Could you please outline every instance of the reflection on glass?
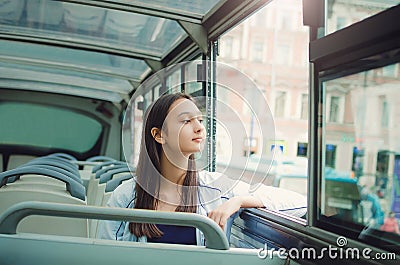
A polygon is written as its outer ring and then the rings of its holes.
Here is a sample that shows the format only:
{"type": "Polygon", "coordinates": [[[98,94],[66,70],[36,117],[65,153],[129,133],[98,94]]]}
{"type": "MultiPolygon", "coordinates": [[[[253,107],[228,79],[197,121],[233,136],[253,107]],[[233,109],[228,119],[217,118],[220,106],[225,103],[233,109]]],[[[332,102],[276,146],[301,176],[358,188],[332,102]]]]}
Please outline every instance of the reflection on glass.
{"type": "Polygon", "coordinates": [[[174,9],[178,12],[189,12],[203,15],[205,14],[214,6],[220,1],[218,0],[187,0],[183,1],[171,0],[154,0],[150,1],[142,0],[136,0],[131,2],[137,2],[143,4],[149,4],[163,8],[169,8],[174,9]]]}
{"type": "Polygon", "coordinates": [[[181,92],[182,86],[181,74],[181,70],[179,67],[178,69],[168,76],[166,82],[166,86],[168,89],[169,93],[174,93],[181,92]]]}
{"type": "MultiPolygon", "coordinates": [[[[195,71],[191,70],[192,65],[187,65],[184,67],[185,75],[185,80],[191,80],[185,82],[185,93],[193,95],[200,95],[203,87],[202,82],[199,82],[197,75],[197,71],[195,71]]],[[[201,58],[198,58],[199,64],[201,63],[201,58]]]]}
{"type": "MultiPolygon", "coordinates": [[[[390,237],[398,234],[400,214],[400,129],[398,125],[400,121],[400,88],[399,90],[400,80],[399,64],[378,68],[325,82],[323,87],[326,101],[325,113],[327,117],[324,129],[324,161],[321,214],[370,229],[388,232],[393,235],[382,234],[374,236],[381,236],[390,237]],[[389,77],[385,73],[385,69],[395,69],[389,77]]],[[[362,233],[360,237],[368,238],[362,233]]]]}
{"type": "MultiPolygon", "coordinates": [[[[224,104],[235,106],[233,110],[228,109],[225,113],[223,106],[217,105],[217,111],[218,119],[216,137],[217,171],[226,170],[227,174],[231,176],[242,175],[244,180],[248,181],[253,174],[257,178],[267,177],[263,180],[264,184],[292,190],[307,195],[308,111],[308,71],[307,56],[309,35],[307,27],[303,26],[301,22],[302,12],[302,2],[289,0],[271,1],[252,16],[225,34],[220,39],[220,47],[218,61],[235,67],[248,77],[261,92],[267,101],[261,103],[260,98],[252,94],[254,90],[252,86],[239,83],[231,73],[228,77],[241,87],[236,95],[226,87],[217,87],[217,97],[224,104]],[[253,115],[251,108],[256,108],[265,104],[270,108],[273,114],[275,131],[274,140],[256,130],[254,126],[257,122],[257,116],[253,115]],[[240,99],[241,95],[250,99],[248,106],[240,99]],[[221,125],[235,126],[231,131],[221,125]],[[230,141],[234,142],[232,148],[228,148],[230,141]],[[247,165],[242,166],[241,161],[247,161],[247,165]],[[241,124],[242,128],[235,124],[241,124]]],[[[217,82],[221,81],[218,75],[217,82]]]]}
{"type": "Polygon", "coordinates": [[[331,0],[327,0],[326,27],[326,34],[329,34],[369,17],[396,5],[400,4],[400,0],[379,0],[371,1],[349,0],[343,1],[331,0]]]}
{"type": "Polygon", "coordinates": [[[46,0],[29,0],[25,6],[25,0],[14,0],[12,1],[0,1],[0,24],[3,31],[7,32],[14,32],[20,34],[33,34],[37,37],[65,40],[67,37],[69,42],[76,42],[95,45],[99,45],[99,41],[111,48],[143,53],[144,52],[159,57],[163,56],[179,42],[183,38],[188,36],[175,20],[172,20],[144,15],[113,10],[86,5],[46,0]]]}
{"type": "Polygon", "coordinates": [[[136,79],[141,80],[143,77],[150,69],[144,61],[136,59],[114,55],[110,55],[102,53],[75,49],[71,49],[30,43],[2,40],[0,43],[0,56],[5,58],[12,57],[24,67],[28,67],[30,65],[40,65],[44,67],[49,64],[50,64],[49,68],[53,69],[59,67],[66,67],[72,70],[73,69],[78,71],[88,72],[88,71],[97,73],[101,72],[118,76],[123,76],[129,79],[136,79]]]}

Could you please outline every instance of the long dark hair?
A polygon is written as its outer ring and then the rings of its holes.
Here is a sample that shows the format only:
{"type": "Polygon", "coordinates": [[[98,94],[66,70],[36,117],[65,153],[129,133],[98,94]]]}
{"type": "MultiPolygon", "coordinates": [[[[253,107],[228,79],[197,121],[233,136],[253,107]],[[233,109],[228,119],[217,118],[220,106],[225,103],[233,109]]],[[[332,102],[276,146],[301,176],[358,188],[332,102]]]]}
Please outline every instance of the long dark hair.
{"type": "MultiPolygon", "coordinates": [[[[161,176],[161,163],[162,145],[155,140],[151,133],[151,129],[155,127],[161,130],[168,114],[170,106],[178,99],[185,99],[194,100],[189,96],[182,93],[171,94],[163,95],[148,108],[144,116],[145,123],[143,127],[140,151],[138,162],[136,169],[136,199],[134,204],[134,208],[141,209],[149,209],[154,210],[157,208],[161,176]]],[[[195,213],[197,210],[197,191],[198,181],[195,163],[193,153],[189,158],[188,168],[183,182],[182,195],[180,204],[175,211],[184,212],[190,212],[195,213]]],[[[159,230],[155,224],[129,222],[129,231],[138,237],[142,236],[146,236],[150,238],[163,236],[163,232],[159,230]]]]}

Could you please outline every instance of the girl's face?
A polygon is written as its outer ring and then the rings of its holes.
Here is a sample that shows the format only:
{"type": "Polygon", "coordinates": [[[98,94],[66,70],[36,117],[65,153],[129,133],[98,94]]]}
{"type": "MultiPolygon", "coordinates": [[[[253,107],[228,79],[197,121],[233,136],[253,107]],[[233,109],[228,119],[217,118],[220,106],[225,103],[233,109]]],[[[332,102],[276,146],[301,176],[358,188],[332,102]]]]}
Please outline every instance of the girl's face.
{"type": "Polygon", "coordinates": [[[205,129],[203,123],[203,118],[202,114],[197,107],[191,100],[185,99],[178,99],[170,106],[169,111],[163,126],[162,132],[161,132],[163,140],[163,149],[168,158],[172,159],[182,157],[188,158],[190,155],[201,151],[204,145],[205,135],[205,129]]]}

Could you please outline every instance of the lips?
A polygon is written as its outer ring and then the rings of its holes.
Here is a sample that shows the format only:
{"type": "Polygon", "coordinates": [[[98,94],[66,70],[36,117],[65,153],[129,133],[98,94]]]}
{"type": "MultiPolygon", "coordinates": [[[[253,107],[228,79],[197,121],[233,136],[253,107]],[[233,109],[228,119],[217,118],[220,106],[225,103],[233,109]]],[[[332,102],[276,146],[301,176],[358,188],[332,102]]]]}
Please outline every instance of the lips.
{"type": "Polygon", "coordinates": [[[198,138],[194,138],[191,140],[199,143],[203,141],[203,138],[199,137],[198,138]]]}

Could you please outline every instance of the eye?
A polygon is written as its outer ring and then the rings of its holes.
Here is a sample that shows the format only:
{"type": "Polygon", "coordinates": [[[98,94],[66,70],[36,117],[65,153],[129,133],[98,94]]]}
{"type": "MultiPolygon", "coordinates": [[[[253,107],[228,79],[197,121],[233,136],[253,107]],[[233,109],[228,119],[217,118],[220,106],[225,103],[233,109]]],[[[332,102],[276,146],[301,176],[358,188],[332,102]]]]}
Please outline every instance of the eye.
{"type": "Polygon", "coordinates": [[[190,119],[186,119],[182,121],[185,125],[186,124],[190,123],[190,119]]]}
{"type": "Polygon", "coordinates": [[[203,121],[203,118],[198,118],[198,121],[201,123],[203,123],[204,119],[203,121]]]}

